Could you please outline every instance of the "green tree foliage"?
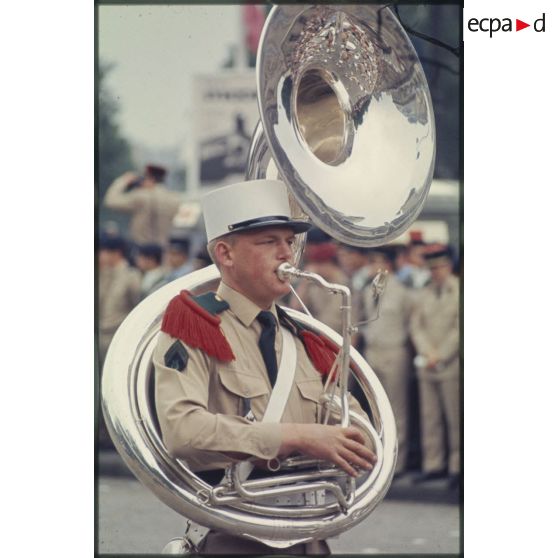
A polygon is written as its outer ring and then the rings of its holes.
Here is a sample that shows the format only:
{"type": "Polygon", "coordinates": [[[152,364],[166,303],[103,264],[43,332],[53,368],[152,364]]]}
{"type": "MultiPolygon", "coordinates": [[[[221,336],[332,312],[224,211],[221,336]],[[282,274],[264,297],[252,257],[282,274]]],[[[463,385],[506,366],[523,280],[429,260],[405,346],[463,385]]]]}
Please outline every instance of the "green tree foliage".
{"type": "Polygon", "coordinates": [[[119,107],[107,86],[106,79],[114,65],[106,63],[101,61],[98,66],[98,99],[97,122],[97,175],[98,199],[101,203],[107,188],[114,179],[126,171],[133,169],[130,144],[121,134],[117,120],[119,107]]]}

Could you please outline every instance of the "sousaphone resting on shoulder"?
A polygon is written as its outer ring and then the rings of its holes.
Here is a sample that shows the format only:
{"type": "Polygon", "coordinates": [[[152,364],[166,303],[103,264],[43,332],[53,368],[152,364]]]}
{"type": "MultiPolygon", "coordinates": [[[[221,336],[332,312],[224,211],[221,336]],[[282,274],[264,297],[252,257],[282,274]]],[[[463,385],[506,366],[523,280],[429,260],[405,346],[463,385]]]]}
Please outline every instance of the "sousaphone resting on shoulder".
{"type": "MultiPolygon", "coordinates": [[[[279,178],[288,185],[294,217],[305,218],[343,243],[364,247],[380,246],[402,234],[413,222],[424,204],[433,175],[435,151],[435,131],[432,104],[425,76],[410,40],[388,7],[375,5],[348,6],[340,5],[307,6],[285,5],[272,8],[262,33],[257,58],[257,81],[260,121],[253,136],[246,179],[279,178]]],[[[180,514],[204,526],[281,547],[337,535],[365,519],[385,495],[393,475],[397,453],[395,422],[390,404],[376,376],[362,356],[350,347],[350,335],[355,331],[350,317],[350,292],[345,286],[333,285],[318,276],[283,264],[280,275],[303,277],[342,295],[343,332],[337,333],[310,316],[285,307],[286,312],[307,328],[341,347],[334,368],[337,373],[324,396],[324,410],[336,409],[344,426],[360,419],[347,408],[347,384],[352,373],[365,395],[371,411],[372,428],[360,420],[359,425],[369,431],[378,459],[374,468],[354,481],[336,467],[293,457],[282,461],[280,471],[269,478],[243,480],[236,465],[231,467],[224,482],[215,487],[190,470],[186,462],[171,458],[162,441],[154,408],[152,355],[166,305],[182,289],[197,295],[215,289],[220,274],[213,265],[171,282],[140,303],[129,315],[115,335],[106,358],[102,380],[102,407],[113,442],[129,468],[157,497],[180,514]],[[270,495],[305,494],[318,486],[327,495],[322,504],[314,502],[294,508],[271,503],[270,495]]],[[[296,246],[297,263],[303,250],[303,237],[296,246]]]]}

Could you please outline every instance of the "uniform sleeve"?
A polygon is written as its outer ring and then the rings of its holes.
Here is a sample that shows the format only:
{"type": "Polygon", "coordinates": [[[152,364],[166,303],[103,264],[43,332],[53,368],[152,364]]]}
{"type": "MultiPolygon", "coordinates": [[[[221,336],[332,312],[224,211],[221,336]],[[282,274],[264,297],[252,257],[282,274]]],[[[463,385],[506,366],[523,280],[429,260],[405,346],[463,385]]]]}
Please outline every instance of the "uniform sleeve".
{"type": "Polygon", "coordinates": [[[130,192],[126,192],[125,190],[128,185],[128,180],[122,176],[114,180],[107,190],[104,200],[104,203],[107,208],[122,211],[130,212],[137,208],[138,203],[138,199],[134,191],[130,192]]]}
{"type": "Polygon", "coordinates": [[[235,459],[226,452],[240,452],[264,459],[271,459],[277,455],[281,443],[280,424],[252,423],[243,417],[229,414],[212,413],[208,409],[208,401],[212,360],[199,350],[191,348],[164,333],[161,333],[153,357],[155,371],[156,408],[164,442],[170,454],[177,458],[185,459],[193,470],[206,470],[220,468],[240,459],[235,459]],[[180,371],[169,366],[169,358],[164,359],[169,350],[176,342],[185,349],[187,356],[187,362],[184,369],[180,371]]]}

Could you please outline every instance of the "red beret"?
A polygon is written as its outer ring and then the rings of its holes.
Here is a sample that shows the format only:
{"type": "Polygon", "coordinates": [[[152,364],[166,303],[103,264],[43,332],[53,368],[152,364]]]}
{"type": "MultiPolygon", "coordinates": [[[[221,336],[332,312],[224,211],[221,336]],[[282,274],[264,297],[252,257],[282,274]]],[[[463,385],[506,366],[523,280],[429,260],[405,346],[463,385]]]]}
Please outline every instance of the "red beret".
{"type": "Polygon", "coordinates": [[[145,174],[153,177],[154,179],[162,181],[165,177],[167,173],[167,169],[161,166],[157,165],[150,164],[145,166],[145,174]]]}
{"type": "Polygon", "coordinates": [[[307,244],[305,251],[305,257],[308,262],[314,262],[319,263],[333,260],[336,257],[337,251],[336,245],[332,242],[326,242],[318,244],[307,244]]]}

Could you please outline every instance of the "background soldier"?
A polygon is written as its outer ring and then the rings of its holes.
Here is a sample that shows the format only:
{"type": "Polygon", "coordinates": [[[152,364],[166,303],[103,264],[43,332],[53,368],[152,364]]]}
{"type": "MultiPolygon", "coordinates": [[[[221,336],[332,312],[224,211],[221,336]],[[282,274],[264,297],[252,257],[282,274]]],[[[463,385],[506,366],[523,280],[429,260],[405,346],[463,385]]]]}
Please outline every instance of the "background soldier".
{"type": "MultiPolygon", "coordinates": [[[[123,238],[102,233],[99,240],[98,263],[98,346],[99,369],[101,372],[108,348],[117,329],[132,309],[137,305],[141,297],[141,277],[138,270],[130,267],[126,258],[126,244],[123,238]]],[[[99,422],[99,443],[101,448],[113,448],[103,417],[100,413],[99,422]]]]}
{"type": "Polygon", "coordinates": [[[101,367],[114,334],[127,315],[139,303],[141,296],[141,276],[139,271],[129,265],[125,256],[126,252],[126,243],[122,237],[102,234],[99,240],[98,265],[99,275],[98,310],[99,348],[101,367]]]}
{"type": "Polygon", "coordinates": [[[428,268],[425,263],[424,253],[426,245],[422,238],[422,233],[419,231],[410,231],[410,239],[404,251],[400,251],[400,261],[397,267],[397,273],[398,277],[404,285],[412,289],[419,289],[425,286],[428,282],[430,278],[430,273],[428,268]]]}
{"type": "Polygon", "coordinates": [[[133,172],[126,172],[112,183],[105,194],[104,203],[107,208],[132,214],[129,229],[129,234],[132,241],[137,244],[154,243],[164,245],[172,227],[172,221],[178,210],[180,203],[180,197],[178,193],[170,191],[163,183],[167,172],[165,168],[157,165],[146,165],[144,176],[139,176],[133,172]]]}
{"type": "Polygon", "coordinates": [[[408,448],[408,428],[409,384],[411,368],[410,319],[413,303],[411,293],[403,286],[394,273],[395,251],[390,247],[376,249],[370,253],[370,275],[372,279],[381,269],[389,272],[383,294],[379,297],[375,296],[371,281],[363,290],[364,319],[368,320],[379,315],[378,319],[371,321],[360,328],[365,344],[364,354],[367,361],[371,366],[385,389],[395,415],[398,439],[398,459],[395,474],[399,475],[405,472],[408,448]]]}
{"type": "Polygon", "coordinates": [[[135,264],[142,273],[141,290],[141,296],[144,298],[165,284],[166,284],[165,277],[167,271],[162,265],[163,251],[161,246],[157,244],[145,244],[138,247],[136,252],[135,264]]]}
{"type": "Polygon", "coordinates": [[[459,325],[459,281],[452,273],[452,262],[449,248],[443,245],[435,244],[427,247],[424,254],[431,273],[431,283],[418,294],[416,309],[413,313],[411,321],[411,333],[418,355],[415,360],[419,382],[421,425],[421,440],[423,459],[422,467],[423,473],[419,481],[443,477],[447,469],[450,475],[449,484],[450,488],[456,488],[459,482],[460,464],[460,442],[459,351],[460,344],[459,325]],[[447,461],[444,439],[446,429],[449,444],[447,461]]]}
{"type": "MultiPolygon", "coordinates": [[[[337,254],[340,267],[347,276],[349,281],[348,285],[351,290],[352,298],[352,320],[354,324],[363,321],[363,311],[362,291],[365,286],[370,280],[369,259],[368,255],[370,249],[361,247],[344,244],[339,244],[337,254]]],[[[364,348],[364,341],[361,334],[357,333],[353,338],[353,344],[358,351],[362,352],[364,348]]]]}
{"type": "Polygon", "coordinates": [[[165,251],[165,262],[167,269],[167,273],[164,279],[165,284],[170,282],[191,272],[194,268],[193,264],[190,260],[190,253],[191,243],[188,237],[183,236],[173,236],[169,238],[167,247],[165,251]]]}
{"type": "MultiPolygon", "coordinates": [[[[323,277],[328,282],[347,285],[349,280],[337,263],[337,244],[333,242],[330,236],[318,229],[312,228],[307,235],[304,256],[304,270],[316,273],[323,277]]],[[[340,309],[342,302],[342,297],[338,294],[334,295],[317,285],[303,280],[297,286],[297,293],[313,316],[340,334],[342,327],[342,314],[340,309]]],[[[297,309],[302,309],[296,297],[291,296],[290,307],[297,309]]]]}
{"type": "MultiPolygon", "coordinates": [[[[171,301],[166,311],[154,356],[157,412],[165,445],[174,457],[186,460],[193,471],[220,470],[232,462],[254,457],[261,466],[268,460],[298,453],[332,462],[355,477],[359,468],[371,469],[375,459],[370,442],[358,428],[319,424],[323,374],[329,371],[311,359],[306,338],[297,325],[274,301],[290,292],[288,282],[281,281],[276,273],[279,265],[292,259],[294,235],[309,229],[308,223],[291,219],[286,186],[280,181],[257,180],[236,184],[213,191],[202,200],[209,252],[221,273],[222,279],[217,292],[194,298],[183,292],[171,301]],[[285,405],[280,422],[261,421],[272,393],[283,398],[285,405]],[[274,388],[280,362],[281,375],[288,369],[295,375],[292,387],[279,395],[274,388]],[[283,349],[292,341],[295,347],[293,359],[283,358],[283,349]]],[[[330,551],[324,540],[298,544],[286,549],[276,549],[259,542],[211,530],[199,548],[203,554],[326,554],[330,551]]],[[[366,417],[355,401],[351,400],[351,408],[366,417]]]]}

